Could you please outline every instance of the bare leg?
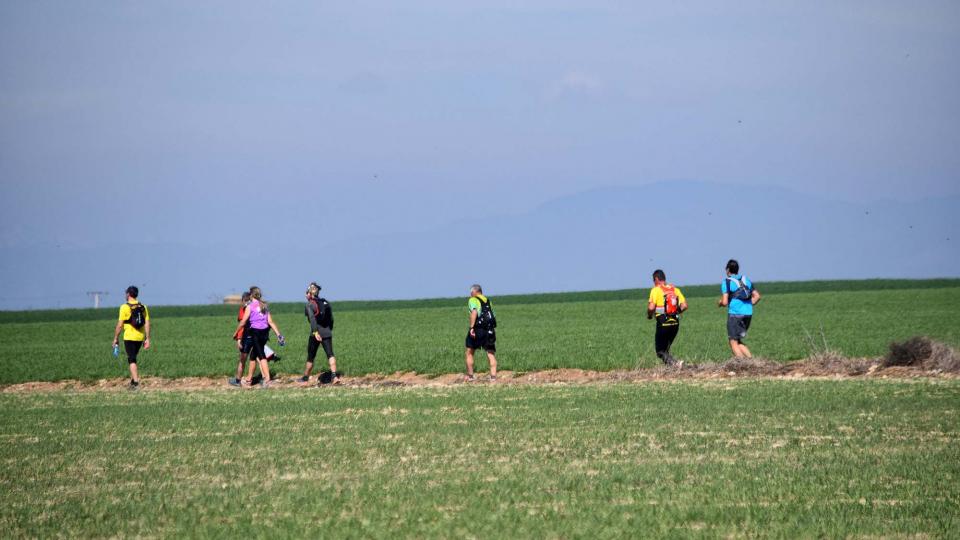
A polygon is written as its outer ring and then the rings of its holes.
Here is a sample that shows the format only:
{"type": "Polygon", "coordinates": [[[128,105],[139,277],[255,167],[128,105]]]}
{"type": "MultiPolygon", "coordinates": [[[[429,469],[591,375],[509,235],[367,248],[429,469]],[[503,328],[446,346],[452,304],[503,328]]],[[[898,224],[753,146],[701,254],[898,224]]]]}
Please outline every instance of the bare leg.
{"type": "Polygon", "coordinates": [[[242,378],[244,369],[246,365],[247,353],[240,353],[236,373],[236,378],[238,381],[242,378]]]}
{"type": "Polygon", "coordinates": [[[264,359],[259,359],[260,369],[263,376],[263,381],[268,383],[271,381],[271,377],[269,367],[268,360],[264,359]]]}
{"type": "Polygon", "coordinates": [[[729,342],[730,347],[732,351],[733,356],[736,357],[740,357],[739,345],[738,341],[734,339],[730,339],[729,342]]]}
{"type": "Polygon", "coordinates": [[[490,368],[490,375],[495,378],[497,374],[497,361],[494,353],[488,351],[487,354],[488,359],[490,368]]]}
{"type": "Polygon", "coordinates": [[[341,384],[342,380],[337,370],[337,365],[335,356],[328,357],[328,363],[330,371],[334,374],[333,382],[336,384],[341,384]]]}
{"type": "Polygon", "coordinates": [[[131,376],[131,379],[135,382],[139,383],[138,367],[136,363],[129,363],[129,368],[131,376]]]}
{"type": "Polygon", "coordinates": [[[742,356],[746,358],[752,358],[752,356],[751,352],[747,347],[745,344],[741,343],[739,345],[741,353],[742,356]]]}
{"type": "Polygon", "coordinates": [[[474,349],[466,348],[466,369],[468,377],[473,377],[474,373],[474,349]]]}
{"type": "Polygon", "coordinates": [[[307,361],[305,365],[305,369],[303,377],[305,378],[309,378],[311,374],[314,367],[314,362],[312,361],[307,361]]]}
{"type": "Polygon", "coordinates": [[[258,364],[258,362],[256,359],[250,358],[248,364],[248,376],[246,380],[249,382],[252,382],[254,373],[258,364]]]}

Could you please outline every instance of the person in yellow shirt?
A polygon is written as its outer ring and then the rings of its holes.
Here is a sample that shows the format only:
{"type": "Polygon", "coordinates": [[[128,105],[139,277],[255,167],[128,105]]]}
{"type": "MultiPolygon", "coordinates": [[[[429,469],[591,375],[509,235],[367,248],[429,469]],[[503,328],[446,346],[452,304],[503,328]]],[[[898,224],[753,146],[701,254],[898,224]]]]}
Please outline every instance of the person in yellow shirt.
{"type": "Polygon", "coordinates": [[[131,377],[130,390],[138,390],[140,382],[137,363],[137,357],[141,348],[150,349],[150,328],[149,313],[146,306],[140,303],[138,299],[139,292],[137,286],[131,286],[126,289],[126,303],[119,308],[119,315],[112,346],[117,347],[121,331],[123,332],[124,348],[127,357],[131,377]]]}
{"type": "Polygon", "coordinates": [[[671,284],[667,283],[664,271],[657,269],[653,274],[654,287],[652,288],[648,299],[647,314],[648,319],[656,318],[655,343],[656,354],[665,365],[682,367],[683,363],[677,361],[670,353],[670,349],[679,331],[681,313],[687,310],[688,306],[680,289],[671,284]]]}

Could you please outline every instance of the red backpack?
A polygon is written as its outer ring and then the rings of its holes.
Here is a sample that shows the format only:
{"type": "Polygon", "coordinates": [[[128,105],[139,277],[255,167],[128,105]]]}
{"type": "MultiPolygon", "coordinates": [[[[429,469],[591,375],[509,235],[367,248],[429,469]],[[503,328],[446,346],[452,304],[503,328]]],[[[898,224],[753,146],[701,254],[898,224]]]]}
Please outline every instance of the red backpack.
{"type": "Polygon", "coordinates": [[[668,316],[677,316],[680,312],[680,303],[675,288],[672,284],[665,284],[660,286],[664,296],[664,314],[668,316]]]}

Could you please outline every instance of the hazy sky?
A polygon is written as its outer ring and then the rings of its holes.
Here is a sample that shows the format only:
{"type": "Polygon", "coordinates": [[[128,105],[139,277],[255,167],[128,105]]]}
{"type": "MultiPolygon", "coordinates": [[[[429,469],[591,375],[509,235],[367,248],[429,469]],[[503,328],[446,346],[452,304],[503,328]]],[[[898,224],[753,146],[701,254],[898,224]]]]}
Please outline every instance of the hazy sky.
{"type": "Polygon", "coordinates": [[[422,230],[483,213],[520,213],[559,196],[605,186],[633,186],[674,179],[782,187],[841,200],[918,199],[960,194],[960,4],[956,2],[690,2],[678,7],[660,2],[403,2],[49,2],[26,0],[0,2],[0,247],[89,247],[136,242],[221,246],[319,245],[364,235],[422,230]]]}

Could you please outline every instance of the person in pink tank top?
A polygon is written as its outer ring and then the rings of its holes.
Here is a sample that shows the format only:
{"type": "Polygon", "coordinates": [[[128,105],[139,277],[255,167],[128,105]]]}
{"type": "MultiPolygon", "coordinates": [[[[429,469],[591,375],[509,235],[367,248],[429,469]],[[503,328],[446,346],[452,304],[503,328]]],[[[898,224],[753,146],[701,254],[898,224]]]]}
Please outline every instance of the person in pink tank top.
{"type": "Polygon", "coordinates": [[[251,302],[247,306],[237,328],[238,333],[249,323],[248,331],[252,339],[248,376],[240,382],[242,387],[250,387],[256,365],[258,363],[263,377],[261,387],[268,388],[271,382],[270,372],[265,347],[269,336],[270,328],[274,331],[280,344],[283,345],[285,340],[271,316],[267,302],[263,300],[261,291],[259,287],[254,286],[250,288],[251,302]]]}

